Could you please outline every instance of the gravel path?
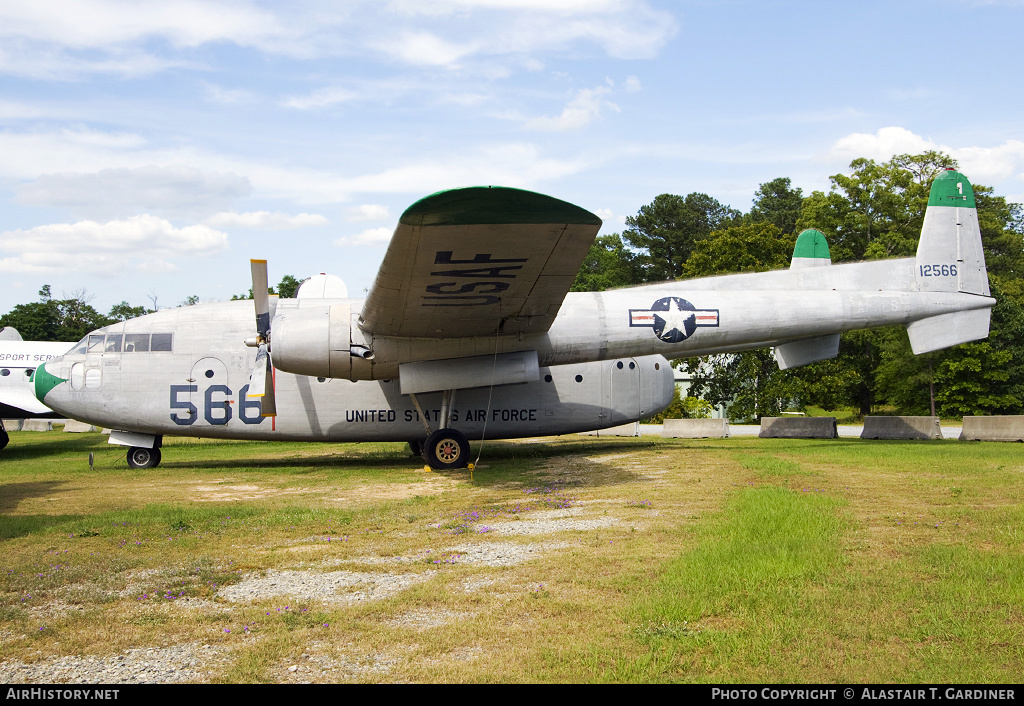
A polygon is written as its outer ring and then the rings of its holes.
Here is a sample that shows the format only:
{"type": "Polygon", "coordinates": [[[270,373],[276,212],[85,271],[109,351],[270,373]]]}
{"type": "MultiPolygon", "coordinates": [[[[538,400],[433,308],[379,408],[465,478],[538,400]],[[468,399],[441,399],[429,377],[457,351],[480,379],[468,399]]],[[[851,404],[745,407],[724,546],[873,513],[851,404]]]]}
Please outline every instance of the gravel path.
{"type": "Polygon", "coordinates": [[[67,684],[139,684],[200,682],[209,671],[231,664],[230,654],[222,648],[192,643],[158,648],[139,648],[126,650],[122,653],[106,656],[72,656],[50,657],[31,664],[18,661],[0,662],[0,683],[67,684]]]}

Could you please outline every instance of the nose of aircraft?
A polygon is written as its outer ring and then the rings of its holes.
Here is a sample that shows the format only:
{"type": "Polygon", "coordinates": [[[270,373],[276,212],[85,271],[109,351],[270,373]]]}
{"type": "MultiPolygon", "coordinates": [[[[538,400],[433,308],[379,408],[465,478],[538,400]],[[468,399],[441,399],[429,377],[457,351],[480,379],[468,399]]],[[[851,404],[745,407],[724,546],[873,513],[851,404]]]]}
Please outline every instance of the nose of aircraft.
{"type": "Polygon", "coordinates": [[[46,368],[47,364],[45,363],[38,366],[35,371],[34,378],[34,392],[36,397],[39,401],[52,407],[52,401],[48,403],[46,399],[47,394],[54,388],[62,383],[67,381],[49,372],[46,368]]]}

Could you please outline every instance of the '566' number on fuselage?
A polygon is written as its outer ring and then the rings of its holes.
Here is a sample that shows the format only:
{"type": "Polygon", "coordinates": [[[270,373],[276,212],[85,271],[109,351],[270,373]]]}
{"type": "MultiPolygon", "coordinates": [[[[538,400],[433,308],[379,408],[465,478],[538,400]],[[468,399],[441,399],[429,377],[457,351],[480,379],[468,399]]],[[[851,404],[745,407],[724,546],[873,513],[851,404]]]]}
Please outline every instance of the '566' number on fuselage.
{"type": "MultiPolygon", "coordinates": [[[[220,426],[229,424],[233,416],[233,391],[227,385],[210,385],[204,392],[203,418],[211,425],[220,426]]],[[[170,418],[176,425],[189,426],[198,422],[198,410],[189,397],[198,391],[198,385],[170,385],[170,410],[183,410],[183,412],[171,412],[170,418]]],[[[244,424],[259,424],[265,419],[261,415],[261,406],[259,400],[250,400],[246,397],[249,385],[244,385],[239,392],[238,403],[238,416],[244,424]]]]}

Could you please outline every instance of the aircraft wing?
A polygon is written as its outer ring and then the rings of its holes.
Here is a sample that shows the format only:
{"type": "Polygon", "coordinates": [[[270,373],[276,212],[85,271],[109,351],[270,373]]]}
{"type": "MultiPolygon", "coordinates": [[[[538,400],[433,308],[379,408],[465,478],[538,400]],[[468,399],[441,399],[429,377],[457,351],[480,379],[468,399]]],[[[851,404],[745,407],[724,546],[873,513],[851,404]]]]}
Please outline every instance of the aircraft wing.
{"type": "Polygon", "coordinates": [[[403,213],[361,312],[360,327],[372,335],[438,338],[457,338],[545,331],[550,327],[601,225],[601,219],[584,209],[545,195],[517,189],[496,187],[473,187],[439,192],[417,202],[403,213]]]}
{"type": "Polygon", "coordinates": [[[31,414],[43,414],[51,412],[50,408],[43,404],[34,396],[31,386],[19,386],[14,388],[0,389],[0,404],[5,405],[19,409],[31,414]]]}

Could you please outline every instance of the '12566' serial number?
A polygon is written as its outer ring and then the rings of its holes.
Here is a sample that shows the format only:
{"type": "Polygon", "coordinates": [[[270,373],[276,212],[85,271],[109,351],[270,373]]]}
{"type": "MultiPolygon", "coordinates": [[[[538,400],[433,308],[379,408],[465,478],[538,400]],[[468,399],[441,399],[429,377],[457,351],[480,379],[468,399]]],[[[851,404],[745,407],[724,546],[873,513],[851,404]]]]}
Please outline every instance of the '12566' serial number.
{"type": "Polygon", "coordinates": [[[955,264],[945,264],[939,265],[919,265],[919,273],[921,277],[936,276],[957,276],[957,268],[955,264]]]}

